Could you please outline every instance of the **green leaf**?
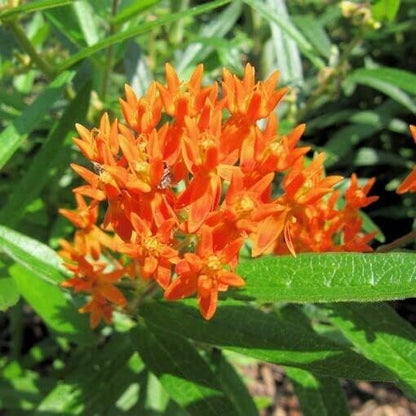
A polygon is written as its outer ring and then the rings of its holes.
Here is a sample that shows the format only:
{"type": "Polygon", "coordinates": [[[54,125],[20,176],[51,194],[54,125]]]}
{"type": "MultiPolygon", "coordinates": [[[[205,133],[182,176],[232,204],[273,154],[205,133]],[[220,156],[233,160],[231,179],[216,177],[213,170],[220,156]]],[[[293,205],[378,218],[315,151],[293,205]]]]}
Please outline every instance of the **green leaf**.
{"type": "Polygon", "coordinates": [[[385,20],[392,21],[394,20],[396,16],[400,6],[400,0],[376,0],[375,4],[372,4],[371,7],[372,14],[375,20],[381,21],[385,20]]]}
{"type": "MultiPolygon", "coordinates": [[[[299,49],[297,44],[275,21],[270,21],[271,37],[271,47],[270,49],[274,56],[274,68],[278,68],[281,73],[282,80],[282,84],[293,83],[300,86],[303,82],[303,73],[299,49]]],[[[290,18],[286,6],[285,1],[281,0],[266,0],[266,4],[275,11],[275,14],[279,15],[281,19],[290,22],[290,18]]]]}
{"type": "Polygon", "coordinates": [[[196,341],[215,345],[225,349],[229,349],[254,358],[278,364],[301,368],[325,375],[357,379],[392,380],[392,376],[352,350],[341,346],[315,333],[308,325],[304,325],[298,321],[294,322],[285,315],[277,313],[267,313],[260,311],[245,303],[228,301],[221,302],[214,318],[208,322],[203,319],[196,307],[177,302],[173,303],[152,303],[141,305],[140,313],[150,328],[161,329],[170,333],[172,337],[181,336],[188,337],[196,341]]]}
{"type": "Polygon", "coordinates": [[[347,402],[343,391],[338,380],[332,377],[320,376],[307,371],[295,368],[286,367],[286,373],[293,385],[296,395],[299,400],[302,411],[304,416],[330,416],[334,415],[341,416],[349,416],[350,414],[347,402]]]}
{"type": "Polygon", "coordinates": [[[63,146],[63,142],[69,131],[71,131],[76,120],[83,119],[88,109],[91,89],[91,82],[86,82],[64,112],[37,154],[31,162],[27,171],[15,187],[9,198],[0,211],[0,222],[12,227],[16,225],[25,213],[24,208],[39,195],[41,191],[50,179],[50,170],[56,163],[61,153],[69,151],[63,146]]]}
{"type": "Polygon", "coordinates": [[[61,96],[63,88],[68,84],[76,73],[75,72],[64,72],[55,79],[30,106],[26,107],[20,116],[10,125],[0,133],[0,169],[4,166],[31,131],[37,127],[52,106],[57,100],[61,96]]]}
{"type": "Polygon", "coordinates": [[[66,368],[60,372],[62,381],[56,385],[42,401],[37,409],[37,414],[92,415],[113,415],[124,414],[113,405],[131,385],[140,380],[140,373],[143,369],[143,364],[135,352],[134,346],[128,333],[116,333],[110,337],[104,345],[98,348],[94,345],[88,348],[79,349],[66,364],[66,368]]]}
{"type": "Polygon", "coordinates": [[[117,25],[121,24],[134,17],[148,8],[160,2],[160,0],[142,0],[140,1],[133,2],[127,6],[121,9],[119,13],[110,20],[111,24],[117,25]]]}
{"type": "Polygon", "coordinates": [[[241,297],[249,299],[255,299],[260,302],[303,302],[307,303],[322,302],[357,301],[374,301],[398,299],[416,296],[416,253],[385,253],[381,254],[341,253],[309,253],[301,254],[296,257],[290,256],[266,257],[247,261],[238,266],[237,272],[247,280],[246,285],[243,289],[236,292],[235,297],[241,297]]]}
{"type": "Polygon", "coordinates": [[[17,264],[10,267],[9,271],[16,284],[21,294],[29,304],[41,317],[51,330],[53,330],[57,335],[65,337],[72,341],[83,343],[90,343],[94,340],[93,333],[88,325],[88,320],[85,315],[81,315],[65,295],[62,289],[55,285],[47,282],[30,270],[17,264]]]}
{"type": "Polygon", "coordinates": [[[87,45],[90,46],[98,42],[99,40],[99,33],[98,26],[96,22],[93,6],[89,2],[83,1],[77,1],[73,3],[73,9],[84,38],[87,45]]]}
{"type": "Polygon", "coordinates": [[[33,273],[39,278],[49,283],[56,285],[65,278],[59,268],[62,262],[56,252],[47,246],[36,240],[28,237],[13,230],[0,225],[0,251],[2,251],[15,261],[33,273]]]}
{"type": "Polygon", "coordinates": [[[208,364],[189,341],[178,334],[174,336],[169,332],[154,328],[150,329],[144,325],[139,325],[136,329],[136,343],[140,356],[147,368],[157,376],[168,394],[191,415],[199,416],[210,415],[238,415],[231,402],[222,391],[221,386],[208,364]]]}
{"type": "Polygon", "coordinates": [[[47,9],[59,7],[69,4],[73,3],[75,0],[38,0],[36,1],[32,1],[22,4],[17,7],[13,7],[0,12],[0,20],[12,17],[22,13],[31,13],[47,9]]]}
{"type": "Polygon", "coordinates": [[[165,16],[150,22],[147,22],[116,34],[109,36],[93,45],[80,51],[69,58],[59,67],[58,72],[60,72],[72,66],[76,63],[92,55],[101,50],[131,38],[147,32],[154,28],[159,27],[168,23],[177,21],[179,19],[193,16],[210,11],[214,9],[222,6],[230,2],[230,0],[217,0],[206,4],[201,5],[176,13],[165,16]]]}
{"type": "Polygon", "coordinates": [[[305,38],[309,40],[313,46],[324,58],[329,59],[331,54],[331,43],[330,39],[327,34],[324,27],[320,21],[315,16],[309,15],[302,16],[293,16],[292,19],[298,28],[303,34],[305,38]]]}
{"type": "Polygon", "coordinates": [[[240,376],[224,355],[220,349],[213,348],[210,363],[215,374],[228,398],[232,401],[237,413],[242,416],[257,416],[258,414],[256,406],[240,376]]]}
{"type": "Polygon", "coordinates": [[[403,389],[412,399],[416,399],[416,331],[409,323],[398,316],[391,307],[384,303],[372,304],[353,304],[333,304],[328,306],[329,316],[332,323],[337,326],[348,339],[369,359],[396,374],[403,389]]]}
{"type": "Polygon", "coordinates": [[[0,311],[4,311],[13,306],[18,302],[19,298],[19,291],[17,286],[12,278],[1,277],[0,280],[0,311]]]}
{"type": "Polygon", "coordinates": [[[416,106],[415,102],[405,91],[413,95],[416,95],[416,75],[413,74],[407,71],[391,68],[383,68],[369,69],[361,68],[354,71],[345,79],[343,84],[347,89],[356,84],[362,84],[366,86],[369,86],[380,91],[407,108],[413,113],[416,113],[416,106]]]}
{"type": "Polygon", "coordinates": [[[275,23],[289,36],[296,42],[300,50],[318,69],[323,69],[325,65],[321,58],[316,53],[312,45],[292,23],[287,19],[281,19],[279,15],[270,7],[260,0],[245,0],[243,1],[252,8],[268,21],[275,23]]]}
{"type": "Polygon", "coordinates": [[[203,62],[206,57],[212,52],[213,47],[203,42],[204,39],[211,39],[214,37],[219,37],[223,39],[229,31],[233,28],[241,13],[242,7],[241,1],[233,1],[228,7],[219,13],[206,25],[202,27],[198,37],[202,41],[189,45],[179,57],[177,66],[177,70],[185,77],[189,76],[194,66],[198,63],[203,62]]]}

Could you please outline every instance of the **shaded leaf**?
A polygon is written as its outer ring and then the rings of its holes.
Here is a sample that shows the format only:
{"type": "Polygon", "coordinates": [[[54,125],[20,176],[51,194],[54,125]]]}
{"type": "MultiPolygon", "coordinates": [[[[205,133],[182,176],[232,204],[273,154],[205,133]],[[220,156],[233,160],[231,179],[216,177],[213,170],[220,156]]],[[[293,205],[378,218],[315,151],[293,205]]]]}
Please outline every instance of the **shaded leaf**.
{"type": "Polygon", "coordinates": [[[218,310],[212,320],[206,321],[202,318],[197,308],[179,302],[171,303],[151,303],[140,306],[140,314],[151,328],[159,328],[170,333],[174,338],[179,334],[197,341],[214,345],[250,356],[262,360],[278,364],[302,368],[321,374],[339,377],[363,379],[392,380],[392,376],[352,350],[343,347],[316,334],[310,327],[299,322],[293,322],[285,316],[281,316],[277,313],[268,313],[262,312],[245,303],[228,301],[220,303],[218,310]]]}
{"type": "Polygon", "coordinates": [[[136,342],[139,353],[147,368],[157,376],[167,393],[191,415],[199,416],[208,415],[238,415],[231,402],[223,392],[220,384],[208,364],[199,354],[195,347],[187,340],[178,334],[174,336],[169,332],[154,328],[150,329],[144,325],[139,325],[136,330],[137,335],[136,342]]]}
{"type": "Polygon", "coordinates": [[[332,323],[342,331],[343,335],[347,338],[369,359],[396,374],[403,389],[412,399],[416,399],[416,332],[410,323],[399,317],[391,307],[382,303],[362,303],[352,303],[350,304],[331,304],[328,308],[328,316],[332,323]]]}
{"type": "Polygon", "coordinates": [[[27,171],[22,178],[16,185],[12,193],[7,201],[0,210],[0,222],[12,227],[16,225],[25,213],[23,207],[25,207],[38,196],[40,192],[50,179],[50,170],[54,165],[62,152],[68,151],[62,145],[68,132],[72,130],[76,120],[83,119],[88,109],[91,87],[91,82],[86,82],[77,95],[70,103],[51,132],[39,151],[31,162],[27,171]]]}
{"type": "Polygon", "coordinates": [[[330,416],[334,415],[341,416],[346,416],[350,415],[349,409],[345,395],[338,380],[332,377],[319,376],[307,371],[301,369],[286,367],[286,373],[293,385],[296,395],[299,400],[302,411],[304,416],[330,416]]]}
{"type": "Polygon", "coordinates": [[[63,336],[73,341],[81,343],[91,343],[94,339],[93,334],[89,327],[87,316],[81,315],[65,295],[62,289],[57,286],[43,280],[30,270],[20,265],[16,264],[9,269],[11,275],[18,287],[21,294],[30,305],[41,317],[50,329],[54,331],[57,335],[63,336]]]}
{"type": "Polygon", "coordinates": [[[25,108],[20,116],[0,134],[0,141],[2,144],[0,148],[0,168],[2,168],[18,148],[29,133],[39,125],[45,115],[61,95],[64,87],[68,84],[75,74],[75,72],[63,72],[43,91],[41,95],[37,97],[33,104],[25,108]]]}

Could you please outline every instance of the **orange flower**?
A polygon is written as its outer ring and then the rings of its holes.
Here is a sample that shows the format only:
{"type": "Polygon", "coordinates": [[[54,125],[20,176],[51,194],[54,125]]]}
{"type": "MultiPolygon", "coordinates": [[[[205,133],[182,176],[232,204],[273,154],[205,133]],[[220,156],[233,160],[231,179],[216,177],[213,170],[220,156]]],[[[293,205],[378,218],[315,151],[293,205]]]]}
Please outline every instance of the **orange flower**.
{"type": "Polygon", "coordinates": [[[343,177],[326,175],[323,165],[325,154],[318,154],[310,163],[305,155],[311,148],[297,146],[306,126],[299,125],[286,135],[280,135],[275,108],[286,92],[285,88],[277,89],[278,73],[274,73],[265,81],[256,81],[254,66],[246,65],[242,80],[224,69],[222,81],[203,86],[203,66],[199,65],[186,83],[181,81],[173,68],[166,64],[166,85],[153,81],[144,97],[137,97],[130,86],[125,87],[126,100],[119,100],[126,121],[111,120],[107,114],[103,115],[97,128],[88,129],[77,124],[78,137],[73,140],[92,165],[91,169],[72,163],[72,168],[86,183],[74,189],[77,206],[76,210],[59,210],[77,227],[72,244],[63,240],[61,253],[67,268],[74,274],[64,285],[91,297],[81,311],[90,313],[91,324],[94,328],[102,319],[109,324],[114,307],[126,307],[126,298],[119,282],[125,277],[131,279],[122,286],[133,286],[132,305],[148,293],[146,287],[154,281],[165,291],[165,298],[172,300],[197,294],[200,311],[209,320],[217,309],[218,292],[243,285],[245,281],[234,272],[238,262],[240,249],[247,240],[251,240],[253,257],[265,254],[283,254],[313,251],[370,250],[369,242],[375,234],[363,234],[359,210],[377,199],[367,195],[374,181],[360,187],[354,174],[342,208],[340,191],[334,189],[343,177]],[[101,229],[97,224],[99,209],[105,210],[101,229]],[[88,204],[83,197],[91,199],[88,204]]]}
{"type": "MultiPolygon", "coordinates": [[[[407,177],[406,177],[397,189],[397,193],[400,194],[404,193],[409,192],[413,193],[416,192],[416,165],[407,177]]],[[[410,130],[413,138],[416,144],[416,126],[414,125],[410,125],[410,130]]]]}
{"type": "Polygon", "coordinates": [[[196,254],[192,253],[185,253],[184,259],[180,260],[176,266],[176,272],[178,276],[167,289],[165,293],[165,298],[169,300],[175,300],[189,296],[197,292],[198,294],[198,301],[200,310],[205,319],[211,319],[217,309],[218,292],[227,290],[229,286],[236,287],[240,287],[245,284],[244,280],[232,271],[229,265],[235,263],[243,241],[242,239],[237,239],[229,243],[226,247],[219,251],[214,249],[214,243],[211,230],[207,227],[201,228],[201,237],[198,245],[196,254]]]}

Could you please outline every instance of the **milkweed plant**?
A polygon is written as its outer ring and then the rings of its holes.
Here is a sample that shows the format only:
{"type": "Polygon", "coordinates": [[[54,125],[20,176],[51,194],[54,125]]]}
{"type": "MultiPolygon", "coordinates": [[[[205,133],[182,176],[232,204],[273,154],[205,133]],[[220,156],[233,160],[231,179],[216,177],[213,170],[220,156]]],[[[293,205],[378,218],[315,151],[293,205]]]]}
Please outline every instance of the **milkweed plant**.
{"type": "MultiPolygon", "coordinates": [[[[384,196],[375,192],[378,177],[361,178],[352,170],[327,174],[326,163],[331,154],[303,138],[309,126],[301,120],[284,129],[280,108],[296,101],[296,88],[282,87],[278,68],[262,81],[250,62],[239,75],[225,66],[216,79],[205,77],[204,64],[196,64],[185,80],[170,62],[165,64],[163,81],[151,81],[141,93],[127,82],[119,102],[118,118],[100,107],[96,125],[83,122],[82,109],[92,92],[88,82],[76,93],[68,87],[75,74],[65,67],[61,73],[54,72],[50,63],[27,44],[12,7],[0,14],[29,57],[51,81],[51,87],[32,104],[46,111],[62,90],[72,102],[62,117],[67,126],[58,125],[48,140],[56,142],[76,125],[72,142],[78,154],[70,163],[74,203],[55,201],[53,205],[67,223],[60,228],[58,255],[44,243],[22,232],[17,226],[25,214],[19,207],[26,197],[47,184],[46,174],[39,183],[33,179],[59,149],[45,142],[20,185],[22,192],[13,194],[0,213],[0,247],[4,254],[3,268],[11,276],[0,279],[0,308],[13,306],[21,294],[56,339],[60,358],[47,370],[48,390],[41,377],[31,377],[30,387],[12,387],[16,377],[26,381],[33,371],[16,359],[22,353],[15,349],[10,358],[0,362],[4,378],[0,388],[21,398],[21,406],[35,412],[56,411],[66,414],[147,414],[156,390],[164,397],[155,415],[259,415],[260,401],[250,396],[239,369],[245,359],[264,361],[284,366],[305,415],[350,414],[340,379],[394,382],[409,399],[416,399],[416,331],[385,302],[416,296],[416,259],[413,251],[404,249],[416,239],[415,230],[379,247],[374,244],[381,232],[363,211],[384,196]],[[40,397],[36,402],[24,398],[32,390],[40,397]]],[[[0,163],[3,167],[38,122],[28,106],[19,118],[1,133],[0,163]]],[[[379,29],[379,23],[351,2],[342,2],[344,16],[367,30],[379,29]]],[[[416,193],[416,166],[394,183],[395,199],[416,193]]],[[[317,94],[328,94],[329,80],[346,69],[342,61],[338,67],[322,69],[317,94]]],[[[190,10],[196,14],[229,2],[217,0],[190,10]]],[[[409,124],[410,135],[416,143],[416,125],[409,124]]],[[[13,414],[0,392],[1,405],[13,414]]],[[[15,328],[19,315],[10,315],[15,328]]],[[[109,88],[105,76],[102,94],[109,88]]],[[[68,163],[68,151],[59,156],[68,163]]],[[[44,354],[42,347],[30,354],[44,354]]],[[[89,54],[87,46],[79,60],[89,54]]],[[[114,59],[111,49],[106,58],[114,59]]]]}

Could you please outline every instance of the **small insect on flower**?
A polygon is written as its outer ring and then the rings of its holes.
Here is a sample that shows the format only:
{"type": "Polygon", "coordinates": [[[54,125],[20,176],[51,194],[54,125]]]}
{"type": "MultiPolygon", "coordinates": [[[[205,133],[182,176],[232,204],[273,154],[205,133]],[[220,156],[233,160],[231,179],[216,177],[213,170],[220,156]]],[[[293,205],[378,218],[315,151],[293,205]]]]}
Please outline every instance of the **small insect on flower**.
{"type": "Polygon", "coordinates": [[[168,188],[171,184],[173,179],[173,176],[171,170],[169,166],[166,162],[163,162],[163,172],[161,180],[159,186],[158,184],[158,189],[159,189],[163,190],[168,188]]]}
{"type": "Polygon", "coordinates": [[[97,162],[92,162],[94,171],[97,175],[101,175],[104,171],[103,167],[102,166],[102,165],[97,162]]]}

